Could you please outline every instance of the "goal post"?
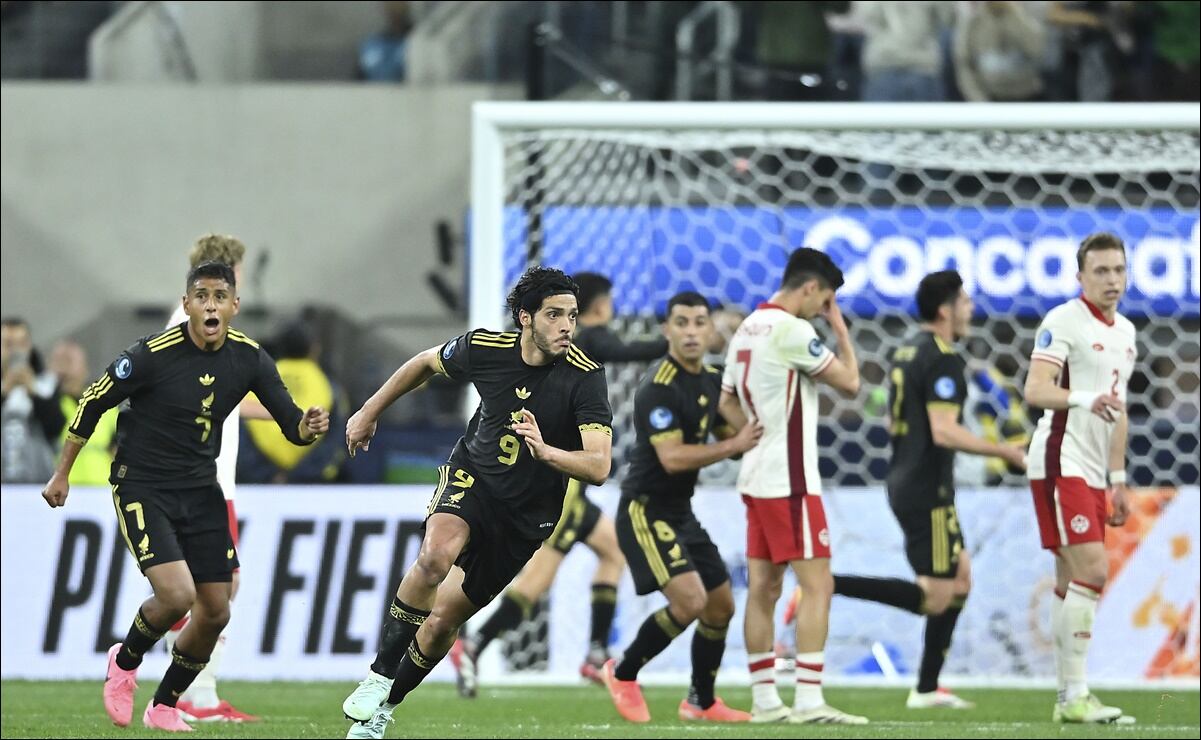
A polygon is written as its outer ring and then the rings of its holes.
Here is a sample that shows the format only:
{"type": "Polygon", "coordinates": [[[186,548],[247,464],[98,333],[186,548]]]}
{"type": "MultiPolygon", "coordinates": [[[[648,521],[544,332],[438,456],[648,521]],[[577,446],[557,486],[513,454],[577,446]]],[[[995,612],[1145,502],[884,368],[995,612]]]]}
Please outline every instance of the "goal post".
{"type": "MultiPolygon", "coordinates": [[[[1022,440],[1034,423],[1019,396],[1040,315],[1077,293],[1075,255],[1081,236],[1099,229],[1116,232],[1128,246],[1129,291],[1121,306],[1139,331],[1139,362],[1130,390],[1130,475],[1133,485],[1183,491],[1153,507],[1196,506],[1198,475],[1198,327],[1201,291],[1198,219],[1201,106],[1194,104],[971,104],[545,103],[482,102],[474,106],[468,289],[470,327],[506,328],[504,297],[515,278],[530,264],[599,272],[613,280],[617,332],[629,336],[652,334],[667,299],[678,290],[693,289],[733,312],[748,311],[776,290],[788,252],[801,245],[823,249],[843,268],[847,282],[838,294],[859,354],[864,390],[853,400],[822,391],[819,445],[838,566],[840,551],[852,559],[892,541],[893,575],[906,574],[894,524],[882,512],[876,539],[839,532],[837,521],[855,522],[857,501],[876,504],[887,469],[887,355],[914,326],[912,296],[923,274],[951,266],[959,269],[977,306],[972,339],[964,345],[973,381],[967,423],[982,433],[1022,440]]],[[[965,613],[947,671],[1019,681],[1046,674],[1044,561],[1029,540],[1029,499],[1022,479],[995,462],[960,455],[955,476],[967,496],[968,546],[977,563],[1037,565],[984,589],[965,613]],[[1006,610],[1004,594],[1019,593],[1029,613],[1006,610]]],[[[549,639],[548,675],[567,675],[585,640],[587,566],[568,559],[551,595],[551,624],[535,628],[549,639]]],[[[829,666],[847,667],[885,631],[909,628],[889,614],[859,607],[831,633],[829,666]]],[[[614,471],[620,477],[631,440],[632,392],[645,365],[607,367],[614,412],[614,471]]],[[[739,568],[740,511],[729,506],[732,464],[701,475],[723,531],[717,537],[733,573],[739,568]]],[[[619,602],[619,630],[632,626],[653,601],[619,602]]],[[[616,494],[605,489],[597,497],[612,507],[616,494]]],[[[1148,530],[1130,534],[1133,553],[1148,530]]],[[[726,662],[740,660],[732,643],[726,662]]]]}

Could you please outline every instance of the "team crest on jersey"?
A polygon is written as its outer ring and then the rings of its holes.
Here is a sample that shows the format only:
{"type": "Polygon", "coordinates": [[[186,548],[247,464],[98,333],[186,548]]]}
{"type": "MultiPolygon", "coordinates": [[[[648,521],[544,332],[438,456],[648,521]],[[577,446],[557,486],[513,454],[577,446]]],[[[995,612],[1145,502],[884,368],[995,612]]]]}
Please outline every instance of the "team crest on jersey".
{"type": "Polygon", "coordinates": [[[818,540],[824,547],[828,547],[830,543],[830,537],[829,532],[827,528],[823,528],[818,534],[818,540]]]}
{"type": "Polygon", "coordinates": [[[449,359],[454,354],[456,342],[452,341],[447,344],[443,349],[442,354],[443,359],[449,359]]]}
{"type": "Polygon", "coordinates": [[[652,427],[659,430],[667,429],[671,424],[674,418],[672,413],[667,407],[656,407],[651,412],[649,416],[649,420],[652,427]]]}
{"type": "Polygon", "coordinates": [[[1090,529],[1090,522],[1088,518],[1082,514],[1077,514],[1072,519],[1070,523],[1071,529],[1078,534],[1084,534],[1090,529]]]}
{"type": "Polygon", "coordinates": [[[1045,329],[1038,334],[1037,343],[1040,348],[1048,348],[1052,342],[1052,334],[1050,330],[1045,329]]]}
{"type": "Polygon", "coordinates": [[[1096,351],[1100,352],[1104,351],[1104,346],[1100,343],[1092,343],[1092,349],[1096,351]]]}
{"type": "Polygon", "coordinates": [[[132,371],[132,362],[129,357],[123,355],[116,361],[114,368],[114,373],[118,379],[127,379],[130,375],[132,371]]]}
{"type": "Polygon", "coordinates": [[[937,379],[934,385],[934,391],[939,398],[946,400],[954,398],[956,388],[954,380],[948,376],[944,376],[937,379]]]}
{"type": "Polygon", "coordinates": [[[819,338],[814,338],[809,345],[809,351],[812,356],[817,357],[821,356],[824,350],[824,346],[819,338]]]}

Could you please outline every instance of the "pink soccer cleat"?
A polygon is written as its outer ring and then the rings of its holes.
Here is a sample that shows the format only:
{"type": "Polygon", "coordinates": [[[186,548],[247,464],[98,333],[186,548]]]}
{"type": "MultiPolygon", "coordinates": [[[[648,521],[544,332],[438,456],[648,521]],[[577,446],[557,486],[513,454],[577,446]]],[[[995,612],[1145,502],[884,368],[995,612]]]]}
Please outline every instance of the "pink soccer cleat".
{"type": "Polygon", "coordinates": [[[183,720],[178,709],[164,704],[155,705],[153,697],[148,704],[143,716],[143,725],[150,729],[157,729],[172,732],[190,732],[194,729],[183,720]]]}
{"type": "Polygon", "coordinates": [[[115,659],[123,644],[118,643],[109,648],[106,678],[103,689],[103,696],[105,709],[114,724],[121,727],[127,727],[132,719],[134,693],[137,687],[136,678],[136,669],[128,671],[121,669],[117,664],[115,659]]]}
{"type": "Polygon", "coordinates": [[[637,681],[626,681],[617,679],[614,674],[616,663],[615,659],[609,659],[603,666],[602,675],[616,709],[625,720],[636,723],[647,723],[651,719],[649,710],[637,681]]]}
{"type": "Polygon", "coordinates": [[[182,699],[177,702],[177,707],[183,715],[184,721],[203,722],[255,722],[260,720],[259,716],[252,715],[241,711],[232,706],[227,700],[220,700],[216,707],[199,707],[182,699]]]}
{"type": "Polygon", "coordinates": [[[729,707],[719,697],[708,709],[702,709],[696,705],[689,703],[688,699],[682,700],[678,710],[679,719],[683,721],[705,721],[723,723],[738,723],[751,721],[751,713],[729,707]]]}

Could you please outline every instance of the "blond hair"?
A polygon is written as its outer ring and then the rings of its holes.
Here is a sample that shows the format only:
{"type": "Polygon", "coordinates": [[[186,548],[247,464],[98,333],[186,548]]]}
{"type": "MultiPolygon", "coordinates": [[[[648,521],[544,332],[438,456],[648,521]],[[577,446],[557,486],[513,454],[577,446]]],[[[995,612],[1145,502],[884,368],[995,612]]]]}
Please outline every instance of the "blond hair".
{"type": "Polygon", "coordinates": [[[232,267],[240,264],[244,259],[246,250],[245,245],[238,239],[232,236],[209,233],[200,237],[195,242],[189,257],[191,267],[194,268],[203,263],[213,261],[224,263],[232,267]]]}

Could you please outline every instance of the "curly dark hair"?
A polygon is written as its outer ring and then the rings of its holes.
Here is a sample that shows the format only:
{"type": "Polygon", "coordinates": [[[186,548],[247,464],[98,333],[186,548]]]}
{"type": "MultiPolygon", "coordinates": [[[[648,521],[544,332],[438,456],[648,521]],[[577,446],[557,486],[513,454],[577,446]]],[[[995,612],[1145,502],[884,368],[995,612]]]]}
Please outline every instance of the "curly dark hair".
{"type": "Polygon", "coordinates": [[[523,309],[532,315],[538,311],[544,299],[549,296],[569,293],[579,298],[579,286],[564,272],[555,268],[539,267],[531,267],[523,274],[508,295],[506,303],[515,325],[520,328],[519,313],[523,309]]]}

